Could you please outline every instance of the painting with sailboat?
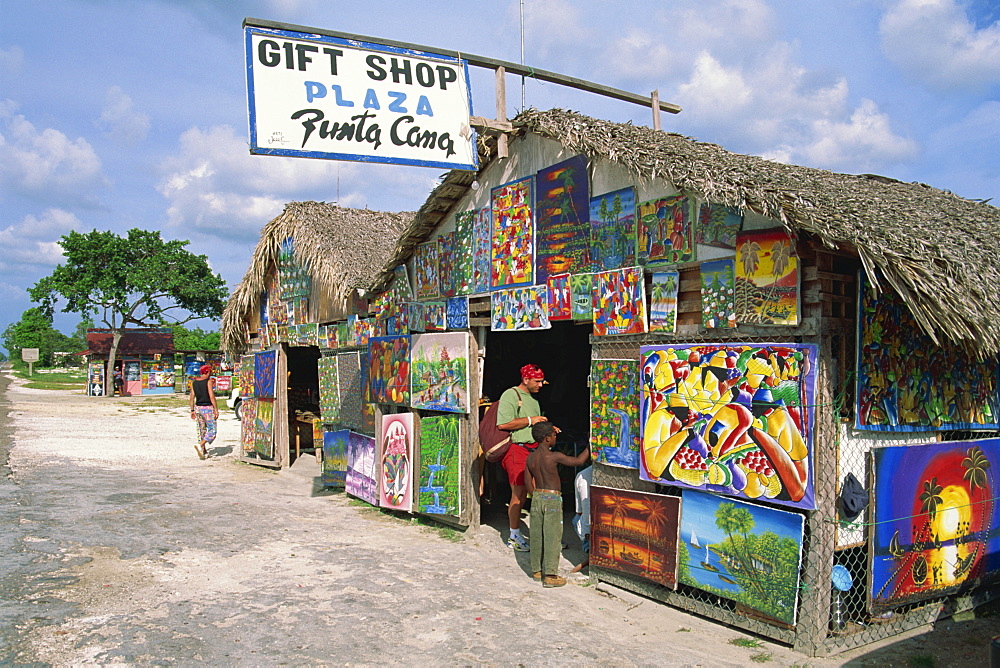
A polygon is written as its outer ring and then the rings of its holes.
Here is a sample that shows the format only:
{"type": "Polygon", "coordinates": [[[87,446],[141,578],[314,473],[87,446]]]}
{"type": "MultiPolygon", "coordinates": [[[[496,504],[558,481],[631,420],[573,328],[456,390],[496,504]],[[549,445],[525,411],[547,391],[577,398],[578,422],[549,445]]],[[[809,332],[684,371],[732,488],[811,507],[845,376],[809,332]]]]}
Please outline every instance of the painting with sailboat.
{"type": "Polygon", "coordinates": [[[770,508],[693,490],[684,490],[678,551],[678,580],[682,583],[740,603],[770,618],[794,626],[796,619],[804,524],[804,515],[770,508]]]}

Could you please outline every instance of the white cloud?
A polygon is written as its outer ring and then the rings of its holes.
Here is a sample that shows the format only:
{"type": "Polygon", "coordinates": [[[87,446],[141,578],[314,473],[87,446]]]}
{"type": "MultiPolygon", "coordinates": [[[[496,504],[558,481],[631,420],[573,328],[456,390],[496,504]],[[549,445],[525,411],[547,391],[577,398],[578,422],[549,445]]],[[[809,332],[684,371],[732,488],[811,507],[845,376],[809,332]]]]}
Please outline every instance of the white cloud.
{"type": "Polygon", "coordinates": [[[13,114],[15,106],[7,100],[0,108],[0,185],[28,196],[63,203],[93,204],[96,200],[92,190],[107,183],[102,173],[100,160],[90,144],[83,137],[72,140],[60,131],[49,128],[40,131],[22,115],[13,114]]]}
{"type": "Polygon", "coordinates": [[[896,135],[891,128],[888,116],[880,111],[875,102],[865,99],[852,113],[848,120],[836,121],[821,119],[813,122],[814,141],[800,150],[808,163],[826,168],[856,171],[868,171],[877,169],[887,164],[897,163],[915,158],[920,152],[916,142],[896,135]]]}
{"type": "Polygon", "coordinates": [[[207,234],[225,238],[255,238],[263,224],[280,213],[287,202],[299,200],[338,201],[341,206],[362,207],[368,205],[370,196],[376,198],[374,209],[415,208],[422,203],[439,172],[414,168],[309,159],[250,155],[245,137],[237,135],[230,126],[216,126],[208,129],[192,128],[181,134],[178,153],[161,163],[161,178],[156,188],[168,201],[168,223],[172,226],[195,229],[207,234]]]}
{"type": "Polygon", "coordinates": [[[898,0],[887,10],[880,23],[882,45],[887,57],[916,79],[924,82],[932,88],[945,91],[954,90],[985,91],[1000,83],[1000,21],[979,29],[967,16],[965,8],[955,0],[898,0]]]}
{"type": "Polygon", "coordinates": [[[118,86],[111,86],[105,96],[105,105],[99,118],[95,123],[97,127],[120,142],[127,144],[134,144],[146,138],[150,127],[150,120],[149,116],[134,109],[132,99],[118,86]]]}
{"type": "Polygon", "coordinates": [[[753,96],[753,91],[747,84],[738,68],[726,68],[708,52],[702,52],[697,57],[689,81],[678,88],[677,99],[682,100],[685,112],[708,121],[735,117],[749,104],[753,96]]]}
{"type": "MultiPolygon", "coordinates": [[[[544,59],[566,48],[577,49],[588,42],[589,30],[582,24],[580,8],[567,0],[532,0],[525,4],[525,37],[526,47],[538,57],[544,59]]],[[[517,10],[518,3],[511,3],[511,10],[517,10]]]]}
{"type": "Polygon", "coordinates": [[[29,214],[20,222],[0,230],[0,247],[4,247],[4,253],[0,255],[0,273],[21,273],[30,268],[53,268],[64,260],[63,251],[58,242],[59,237],[81,227],[81,222],[75,215],[62,209],[51,208],[46,210],[38,217],[29,214]]]}

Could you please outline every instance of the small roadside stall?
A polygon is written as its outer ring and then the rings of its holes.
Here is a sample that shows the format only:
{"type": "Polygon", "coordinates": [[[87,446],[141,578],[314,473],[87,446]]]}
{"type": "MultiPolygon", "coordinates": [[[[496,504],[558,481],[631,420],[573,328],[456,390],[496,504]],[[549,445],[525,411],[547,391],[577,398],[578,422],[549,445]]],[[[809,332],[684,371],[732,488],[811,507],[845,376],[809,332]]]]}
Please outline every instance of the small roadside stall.
{"type": "MultiPolygon", "coordinates": [[[[247,462],[275,468],[289,467],[301,453],[321,449],[324,441],[347,444],[350,429],[356,437],[374,438],[373,413],[363,411],[360,391],[362,346],[344,338],[344,346],[337,345],[336,332],[346,329],[347,318],[368,315],[364,293],[394,249],[412,214],[352,209],[316,202],[294,202],[287,204],[282,214],[265,225],[245,276],[234,291],[224,312],[221,331],[223,348],[234,360],[242,398],[242,459],[247,462]],[[345,380],[344,403],[350,407],[342,421],[328,411],[321,417],[320,370],[340,361],[345,380]]],[[[345,485],[346,462],[343,448],[331,447],[324,463],[327,474],[345,485]]]]}
{"type": "MultiPolygon", "coordinates": [[[[116,353],[115,367],[123,377],[122,395],[127,396],[169,394],[175,391],[175,379],[173,333],[170,328],[138,328],[124,330],[116,353]]],[[[107,369],[113,336],[109,329],[87,329],[89,382],[87,394],[99,396],[103,394],[103,380],[106,374],[115,372],[107,369]]]]}
{"type": "Polygon", "coordinates": [[[182,381],[177,384],[177,392],[187,393],[190,387],[190,379],[199,375],[201,366],[207,364],[212,367],[212,374],[216,381],[216,394],[227,394],[232,390],[234,379],[234,365],[230,362],[225,354],[220,351],[188,350],[179,350],[175,352],[181,364],[182,381]]]}

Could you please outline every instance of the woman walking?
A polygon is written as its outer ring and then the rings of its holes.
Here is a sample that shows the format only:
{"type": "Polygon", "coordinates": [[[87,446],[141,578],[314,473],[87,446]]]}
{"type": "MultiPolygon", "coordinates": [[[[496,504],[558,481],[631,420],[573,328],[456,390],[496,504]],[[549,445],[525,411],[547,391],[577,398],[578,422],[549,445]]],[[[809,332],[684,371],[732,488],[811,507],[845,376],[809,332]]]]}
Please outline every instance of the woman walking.
{"type": "Polygon", "coordinates": [[[215,394],[215,379],[211,376],[212,368],[209,364],[200,366],[200,375],[193,379],[189,393],[191,412],[191,418],[197,422],[199,443],[194,447],[200,459],[205,459],[208,455],[205,445],[213,443],[217,435],[216,421],[219,415],[215,394]]]}

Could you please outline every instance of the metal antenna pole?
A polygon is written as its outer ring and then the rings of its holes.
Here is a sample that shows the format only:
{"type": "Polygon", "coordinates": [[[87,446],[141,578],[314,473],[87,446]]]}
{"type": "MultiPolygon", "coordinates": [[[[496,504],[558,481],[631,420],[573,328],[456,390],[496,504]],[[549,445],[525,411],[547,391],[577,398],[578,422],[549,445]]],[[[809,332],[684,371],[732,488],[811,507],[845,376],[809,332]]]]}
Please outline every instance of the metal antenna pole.
{"type": "MultiPolygon", "coordinates": [[[[520,0],[520,47],[521,65],[523,66],[525,62],[524,33],[524,0],[520,0]]],[[[521,74],[521,110],[525,110],[525,75],[521,74]]]]}

